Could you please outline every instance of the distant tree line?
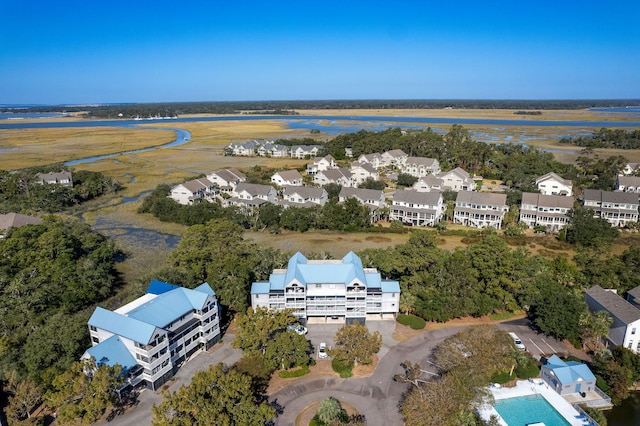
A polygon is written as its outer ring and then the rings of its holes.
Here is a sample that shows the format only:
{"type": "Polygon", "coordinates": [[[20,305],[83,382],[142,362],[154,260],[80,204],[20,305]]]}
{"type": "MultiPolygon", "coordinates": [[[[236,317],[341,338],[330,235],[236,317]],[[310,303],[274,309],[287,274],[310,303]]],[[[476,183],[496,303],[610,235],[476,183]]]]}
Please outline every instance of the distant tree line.
{"type": "Polygon", "coordinates": [[[599,131],[589,136],[567,137],[561,139],[559,143],[573,145],[590,148],[604,148],[627,149],[636,149],[640,148],[640,130],[630,130],[601,128],[599,131]]]}
{"type": "Polygon", "coordinates": [[[267,115],[299,115],[298,111],[293,110],[277,109],[274,110],[256,111],[243,112],[243,114],[254,115],[258,115],[262,114],[267,115]]]}
{"type": "Polygon", "coordinates": [[[119,191],[122,187],[119,182],[98,172],[81,170],[73,173],[73,188],[57,184],[41,184],[36,181],[36,174],[40,172],[45,173],[52,171],[58,172],[64,169],[53,166],[49,166],[45,168],[36,168],[13,171],[0,170],[0,213],[14,212],[18,213],[41,212],[47,213],[60,212],[68,208],[108,193],[119,191]]]}
{"type": "Polygon", "coordinates": [[[125,104],[62,106],[38,106],[22,108],[0,108],[0,112],[42,113],[47,112],[87,112],[87,118],[122,118],[129,119],[137,117],[176,116],[187,114],[235,114],[244,111],[281,111],[301,109],[438,109],[447,108],[480,109],[550,110],[563,109],[573,110],[600,107],[621,107],[640,104],[640,100],[636,99],[620,100],[615,100],[327,100],[216,102],[137,103],[125,104]]]}
{"type": "Polygon", "coordinates": [[[514,111],[514,115],[542,115],[542,112],[540,111],[524,111],[520,110],[515,112],[514,111]]]}

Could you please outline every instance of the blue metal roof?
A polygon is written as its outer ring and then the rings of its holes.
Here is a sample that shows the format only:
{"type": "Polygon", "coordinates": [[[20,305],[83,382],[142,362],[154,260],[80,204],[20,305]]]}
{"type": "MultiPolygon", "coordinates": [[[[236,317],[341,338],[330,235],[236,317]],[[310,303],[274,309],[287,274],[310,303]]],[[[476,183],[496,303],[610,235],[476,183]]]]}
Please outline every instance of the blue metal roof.
{"type": "Polygon", "coordinates": [[[156,327],[152,324],[141,321],[137,319],[116,313],[100,307],[97,307],[88,322],[88,324],[143,344],[148,344],[153,336],[156,327]]]}
{"type": "Polygon", "coordinates": [[[268,282],[253,282],[251,288],[251,294],[268,294],[270,290],[270,283],[268,282]]]}
{"type": "Polygon", "coordinates": [[[204,283],[194,289],[194,291],[198,291],[204,293],[205,293],[211,296],[215,296],[215,292],[214,291],[207,282],[204,283]]]}
{"type": "Polygon", "coordinates": [[[286,275],[284,274],[271,274],[269,280],[269,284],[271,289],[274,290],[284,290],[286,281],[286,275]]]}
{"type": "Polygon", "coordinates": [[[383,294],[384,293],[400,293],[400,289],[399,282],[397,281],[381,281],[381,286],[383,294]]]}
{"type": "Polygon", "coordinates": [[[172,290],[180,287],[176,285],[153,279],[151,282],[147,290],[147,293],[154,294],[161,294],[172,290]]]}
{"type": "Polygon", "coordinates": [[[563,385],[574,383],[580,381],[596,381],[595,377],[586,364],[573,361],[565,362],[555,355],[554,355],[548,359],[546,368],[552,370],[554,374],[563,385]]]}
{"type": "Polygon", "coordinates": [[[121,365],[123,368],[123,373],[137,365],[136,361],[121,340],[119,336],[114,335],[86,351],[86,353],[95,358],[97,366],[107,365],[112,367],[117,364],[121,365]]]}

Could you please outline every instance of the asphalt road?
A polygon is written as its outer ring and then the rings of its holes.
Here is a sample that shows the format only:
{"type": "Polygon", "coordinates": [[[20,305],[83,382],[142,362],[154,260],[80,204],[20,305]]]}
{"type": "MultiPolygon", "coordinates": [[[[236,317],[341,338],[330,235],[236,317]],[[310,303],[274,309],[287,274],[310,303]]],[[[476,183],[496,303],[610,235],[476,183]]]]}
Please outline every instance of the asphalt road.
{"type": "MultiPolygon", "coordinates": [[[[424,333],[403,342],[394,341],[391,336],[395,328],[395,320],[388,321],[369,321],[367,325],[370,331],[380,331],[383,337],[383,345],[378,354],[379,360],[377,367],[372,376],[365,378],[340,379],[336,377],[314,378],[302,378],[271,396],[269,401],[278,403],[283,409],[283,413],[276,418],[277,426],[294,426],[297,415],[307,406],[332,396],[347,402],[365,416],[368,426],[381,426],[398,425],[403,423],[398,406],[402,393],[406,391],[409,385],[393,381],[393,376],[403,372],[401,363],[408,360],[414,363],[420,363],[425,370],[429,370],[428,362],[433,349],[445,339],[455,334],[465,327],[446,328],[424,333]]],[[[241,358],[241,351],[230,347],[235,335],[227,333],[223,339],[224,345],[212,352],[200,352],[181,367],[173,382],[169,382],[171,391],[176,391],[180,386],[189,384],[194,374],[220,362],[231,365],[241,358]]],[[[527,319],[499,323],[499,329],[515,332],[522,340],[531,354],[537,356],[565,352],[563,343],[538,333],[529,328],[527,319]]],[[[119,415],[107,424],[114,425],[150,425],[152,416],[151,407],[162,402],[162,393],[149,390],[145,390],[139,395],[137,407],[124,414],[119,415]]],[[[324,342],[333,347],[335,333],[342,326],[334,324],[309,324],[307,337],[312,343],[316,352],[320,342],[324,342]]]]}

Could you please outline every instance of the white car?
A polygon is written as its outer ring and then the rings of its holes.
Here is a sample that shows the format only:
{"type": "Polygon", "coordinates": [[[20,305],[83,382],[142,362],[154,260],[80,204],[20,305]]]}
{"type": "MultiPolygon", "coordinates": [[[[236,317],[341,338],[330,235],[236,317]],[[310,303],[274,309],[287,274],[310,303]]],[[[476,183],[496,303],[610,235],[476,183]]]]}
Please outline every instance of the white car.
{"type": "Polygon", "coordinates": [[[319,358],[323,359],[328,358],[326,342],[321,342],[318,349],[318,358],[319,358]]]}
{"type": "Polygon", "coordinates": [[[523,351],[527,349],[521,340],[515,333],[511,332],[508,332],[509,336],[512,338],[517,349],[518,349],[523,351]]]}
{"type": "Polygon", "coordinates": [[[292,324],[287,327],[287,330],[293,331],[300,335],[304,335],[308,332],[307,328],[301,325],[296,324],[292,324]]]}

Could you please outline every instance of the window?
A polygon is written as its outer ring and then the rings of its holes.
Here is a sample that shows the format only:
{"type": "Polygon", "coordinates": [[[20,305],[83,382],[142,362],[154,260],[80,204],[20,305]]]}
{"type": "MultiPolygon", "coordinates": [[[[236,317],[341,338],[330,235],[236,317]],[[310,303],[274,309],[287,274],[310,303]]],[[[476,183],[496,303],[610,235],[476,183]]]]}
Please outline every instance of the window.
{"type": "Polygon", "coordinates": [[[628,348],[631,349],[632,349],[633,345],[633,340],[630,340],[628,344],[628,348]]]}
{"type": "Polygon", "coordinates": [[[99,343],[99,339],[96,337],[92,337],[92,341],[95,343],[99,343]]]}
{"type": "Polygon", "coordinates": [[[634,328],[636,327],[632,328],[631,334],[634,335],[636,334],[636,328],[634,328]]]}
{"type": "Polygon", "coordinates": [[[97,328],[95,326],[91,325],[90,328],[91,331],[97,331],[97,328]]]}

